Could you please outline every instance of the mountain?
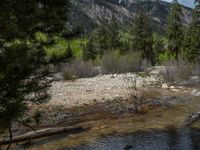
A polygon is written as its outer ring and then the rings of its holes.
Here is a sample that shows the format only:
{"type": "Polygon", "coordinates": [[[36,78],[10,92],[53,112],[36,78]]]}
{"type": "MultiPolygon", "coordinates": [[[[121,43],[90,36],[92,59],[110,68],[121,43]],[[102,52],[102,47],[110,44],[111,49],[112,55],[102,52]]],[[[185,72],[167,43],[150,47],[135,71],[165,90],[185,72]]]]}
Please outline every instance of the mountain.
{"type": "MultiPolygon", "coordinates": [[[[152,19],[153,24],[155,30],[158,30],[158,32],[163,32],[167,24],[167,20],[170,10],[170,6],[171,4],[167,2],[159,0],[72,0],[72,8],[71,13],[69,18],[71,26],[75,27],[77,26],[81,27],[87,32],[91,31],[95,26],[99,24],[101,19],[103,18],[107,18],[109,20],[113,15],[117,19],[118,23],[124,27],[126,27],[132,24],[134,20],[134,17],[139,9],[142,7],[146,12],[152,19]]],[[[192,9],[184,6],[182,6],[183,11],[183,15],[182,20],[184,24],[188,24],[190,22],[192,9]]]]}

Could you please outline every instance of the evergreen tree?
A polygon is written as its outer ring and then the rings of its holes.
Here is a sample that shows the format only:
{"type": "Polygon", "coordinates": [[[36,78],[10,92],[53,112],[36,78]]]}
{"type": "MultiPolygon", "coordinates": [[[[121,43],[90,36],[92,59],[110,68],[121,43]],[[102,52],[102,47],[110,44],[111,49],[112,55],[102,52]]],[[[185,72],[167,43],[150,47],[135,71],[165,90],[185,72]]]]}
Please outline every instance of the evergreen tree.
{"type": "Polygon", "coordinates": [[[192,22],[189,29],[188,36],[187,40],[189,40],[186,42],[190,44],[187,47],[187,56],[190,61],[199,61],[200,59],[200,5],[198,0],[197,2],[196,0],[197,4],[194,10],[193,11],[192,22]]]}
{"type": "Polygon", "coordinates": [[[160,62],[159,58],[160,56],[164,51],[164,42],[162,38],[163,37],[158,36],[160,35],[155,34],[154,37],[154,42],[153,46],[155,57],[155,61],[156,63],[160,63],[159,60],[160,62]]]}
{"type": "Polygon", "coordinates": [[[119,28],[116,17],[114,16],[112,16],[110,22],[107,27],[107,44],[109,49],[113,49],[113,50],[119,47],[120,43],[119,30],[119,28]]]}
{"type": "Polygon", "coordinates": [[[69,40],[68,44],[66,52],[67,52],[66,58],[68,59],[73,58],[73,51],[71,47],[70,41],[69,40]]]}
{"type": "Polygon", "coordinates": [[[87,43],[84,49],[83,54],[83,59],[86,61],[92,59],[90,60],[94,60],[96,58],[97,54],[97,52],[93,42],[93,39],[90,39],[87,43]]]}
{"type": "Polygon", "coordinates": [[[153,37],[151,25],[149,17],[144,13],[144,10],[140,9],[138,13],[135,18],[133,28],[131,32],[133,33],[133,40],[132,49],[138,51],[142,53],[142,57],[146,59],[153,64],[154,64],[154,59],[153,42],[153,37]]]}
{"type": "Polygon", "coordinates": [[[92,36],[94,45],[98,53],[99,54],[101,55],[108,50],[112,50],[118,48],[120,43],[119,39],[119,32],[116,18],[113,15],[110,20],[103,18],[100,22],[100,24],[97,29],[93,32],[92,36]]]}
{"type": "Polygon", "coordinates": [[[107,40],[108,38],[108,31],[107,33],[108,29],[107,31],[108,26],[108,22],[104,19],[102,20],[101,20],[100,24],[93,32],[91,38],[93,38],[93,42],[96,49],[98,53],[98,54],[103,55],[103,54],[108,48],[107,40]]]}
{"type": "Polygon", "coordinates": [[[28,106],[29,102],[39,103],[48,98],[47,90],[49,82],[46,80],[45,76],[47,72],[46,65],[47,64],[46,57],[44,50],[46,46],[51,46],[54,42],[52,37],[56,34],[61,33],[65,28],[68,6],[69,5],[68,0],[58,0],[38,1],[32,0],[28,1],[20,0],[15,1],[1,0],[0,11],[0,60],[0,128],[3,133],[7,128],[10,134],[10,143],[7,149],[9,149],[12,142],[12,125],[17,122],[25,125],[27,116],[28,106]],[[43,35],[47,38],[42,38],[38,35],[43,35]]]}
{"type": "Polygon", "coordinates": [[[182,20],[181,22],[182,10],[181,5],[179,4],[177,0],[174,0],[171,7],[171,11],[169,16],[167,30],[168,48],[172,56],[174,55],[176,60],[178,60],[178,57],[181,52],[183,42],[184,38],[184,34],[182,20]]]}

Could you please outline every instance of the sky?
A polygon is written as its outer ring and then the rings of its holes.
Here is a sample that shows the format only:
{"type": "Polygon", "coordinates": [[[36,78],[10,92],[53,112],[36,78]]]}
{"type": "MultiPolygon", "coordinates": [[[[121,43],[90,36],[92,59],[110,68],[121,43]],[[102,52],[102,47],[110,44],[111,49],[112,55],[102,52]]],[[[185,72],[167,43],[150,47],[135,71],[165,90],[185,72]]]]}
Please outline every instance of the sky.
{"type": "MultiPolygon", "coordinates": [[[[180,3],[188,7],[194,8],[194,1],[196,0],[179,0],[180,3]]],[[[162,1],[172,2],[174,0],[164,0],[162,1]]]]}

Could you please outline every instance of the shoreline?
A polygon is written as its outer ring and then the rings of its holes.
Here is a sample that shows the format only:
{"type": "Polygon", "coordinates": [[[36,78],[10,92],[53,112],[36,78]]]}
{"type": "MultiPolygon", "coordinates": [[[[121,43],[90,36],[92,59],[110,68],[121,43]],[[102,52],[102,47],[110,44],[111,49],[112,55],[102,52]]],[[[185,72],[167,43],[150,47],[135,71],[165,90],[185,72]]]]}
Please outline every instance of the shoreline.
{"type": "MultiPolygon", "coordinates": [[[[86,127],[90,131],[75,134],[74,136],[87,136],[87,133],[95,135],[94,137],[98,137],[98,136],[116,133],[126,133],[140,131],[146,131],[154,129],[159,130],[163,130],[169,127],[181,128],[188,117],[193,113],[199,111],[200,105],[200,96],[195,95],[200,89],[194,86],[187,87],[185,86],[170,86],[165,90],[159,83],[153,82],[147,82],[148,88],[145,92],[146,100],[138,113],[136,114],[133,108],[133,101],[122,94],[121,96],[117,96],[107,98],[93,99],[93,97],[87,101],[79,99],[79,103],[70,103],[73,105],[66,105],[66,103],[56,103],[55,99],[49,103],[38,105],[30,105],[30,114],[33,114],[37,110],[41,112],[42,118],[41,122],[39,126],[32,124],[35,130],[42,130],[49,129],[75,127],[78,126],[85,129],[86,127]]],[[[125,77],[126,75],[123,74],[119,75],[106,75],[105,79],[111,80],[109,89],[104,87],[100,90],[109,90],[111,95],[114,89],[114,93],[125,86],[120,81],[120,87],[116,88],[116,81],[121,80],[121,76],[125,77]]],[[[101,75],[100,79],[95,78],[81,79],[74,81],[77,83],[67,81],[61,84],[75,84],[71,90],[73,91],[77,88],[79,89],[76,93],[84,87],[83,81],[85,83],[91,80],[102,84],[108,80],[101,80],[103,78],[101,75]]],[[[13,130],[15,136],[28,133],[32,130],[28,128],[16,125],[13,130]]],[[[151,76],[144,78],[139,78],[138,85],[139,87],[145,79],[150,81],[151,76]]],[[[82,96],[89,93],[87,92],[95,93],[98,88],[91,91],[83,90],[82,96]]],[[[195,122],[193,127],[198,127],[195,122]]],[[[62,82],[57,82],[53,84],[59,84],[62,82]]],[[[153,81],[156,77],[152,77],[153,81]]],[[[90,88],[96,88],[95,86],[90,88]]],[[[73,141],[74,138],[70,139],[73,141]]],[[[67,93],[69,92],[63,90],[67,93]]]]}

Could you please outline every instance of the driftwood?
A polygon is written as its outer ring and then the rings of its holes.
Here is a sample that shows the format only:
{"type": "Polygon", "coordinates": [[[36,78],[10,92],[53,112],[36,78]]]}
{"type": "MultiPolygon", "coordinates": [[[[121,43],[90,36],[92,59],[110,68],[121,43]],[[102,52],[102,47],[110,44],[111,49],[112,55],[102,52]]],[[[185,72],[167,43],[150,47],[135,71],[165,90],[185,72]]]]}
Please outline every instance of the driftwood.
{"type": "Polygon", "coordinates": [[[193,123],[199,119],[200,119],[200,111],[199,111],[195,113],[194,113],[191,115],[189,117],[185,122],[185,126],[189,126],[193,123]]]}
{"type": "MultiPolygon", "coordinates": [[[[54,128],[50,128],[34,131],[29,132],[22,135],[13,137],[12,142],[13,143],[15,143],[29,140],[36,139],[44,137],[48,137],[49,136],[58,134],[63,133],[74,133],[84,131],[88,129],[89,128],[80,127],[82,126],[79,126],[75,127],[66,127],[54,128]]],[[[0,145],[5,145],[10,143],[10,139],[8,138],[0,138],[0,145]]]]}

